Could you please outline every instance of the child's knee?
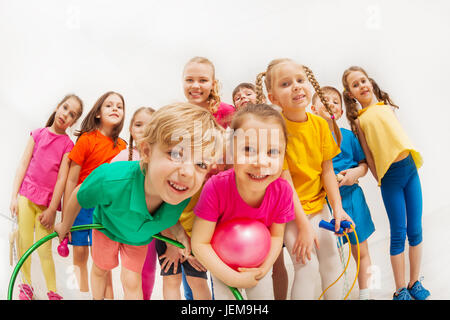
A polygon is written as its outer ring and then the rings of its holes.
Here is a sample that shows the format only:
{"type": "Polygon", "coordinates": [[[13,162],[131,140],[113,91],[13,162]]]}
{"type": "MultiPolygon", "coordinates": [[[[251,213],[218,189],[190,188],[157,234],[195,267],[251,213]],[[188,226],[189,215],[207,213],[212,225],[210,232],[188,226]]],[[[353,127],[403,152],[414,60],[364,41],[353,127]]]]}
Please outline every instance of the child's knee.
{"type": "Polygon", "coordinates": [[[176,274],[174,275],[169,275],[163,276],[163,284],[166,288],[177,289],[179,290],[180,287],[182,282],[182,278],[181,274],[176,274]]]}

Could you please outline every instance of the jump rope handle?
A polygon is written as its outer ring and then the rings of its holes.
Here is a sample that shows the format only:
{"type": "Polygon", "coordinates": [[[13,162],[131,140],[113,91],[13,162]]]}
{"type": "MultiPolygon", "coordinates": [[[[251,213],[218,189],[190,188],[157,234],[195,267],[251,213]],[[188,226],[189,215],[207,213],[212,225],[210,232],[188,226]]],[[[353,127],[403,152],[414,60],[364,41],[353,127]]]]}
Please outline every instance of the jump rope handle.
{"type": "Polygon", "coordinates": [[[68,242],[69,240],[67,236],[59,245],[57,249],[58,252],[60,256],[65,257],[67,257],[69,254],[68,242]]]}
{"type": "Polygon", "coordinates": [[[335,219],[333,219],[329,222],[325,221],[326,220],[321,220],[319,223],[319,227],[326,229],[330,231],[334,232],[338,234],[343,234],[344,230],[344,229],[351,228],[351,222],[349,221],[341,221],[339,230],[336,232],[335,229],[335,219]]]}

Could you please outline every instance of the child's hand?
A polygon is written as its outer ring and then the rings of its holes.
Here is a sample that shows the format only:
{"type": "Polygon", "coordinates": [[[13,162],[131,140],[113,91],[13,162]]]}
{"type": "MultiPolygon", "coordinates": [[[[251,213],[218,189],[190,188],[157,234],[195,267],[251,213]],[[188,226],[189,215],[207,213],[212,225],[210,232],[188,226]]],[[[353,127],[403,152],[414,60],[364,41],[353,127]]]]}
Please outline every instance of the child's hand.
{"type": "Polygon", "coordinates": [[[194,256],[190,255],[186,259],[190,265],[195,269],[200,272],[206,272],[207,270],[194,256]]]}
{"type": "Polygon", "coordinates": [[[48,208],[42,212],[38,217],[40,222],[46,229],[50,230],[53,228],[55,221],[56,215],[56,211],[52,209],[48,208]]]}
{"type": "MultiPolygon", "coordinates": [[[[339,231],[341,221],[350,221],[354,228],[355,227],[356,227],[355,223],[353,221],[342,208],[341,209],[333,210],[333,216],[335,220],[335,230],[336,232],[339,231]]],[[[353,232],[354,231],[350,228],[348,228],[343,230],[347,233],[353,232]]],[[[340,236],[342,235],[340,234],[336,234],[340,236]]]]}
{"type": "Polygon", "coordinates": [[[11,199],[10,208],[10,210],[12,217],[16,217],[18,212],[18,201],[16,196],[14,199],[11,199]]]}
{"type": "Polygon", "coordinates": [[[238,276],[237,283],[238,284],[233,287],[246,288],[251,288],[257,285],[258,281],[257,277],[261,275],[261,270],[258,268],[238,268],[238,276]]]}
{"type": "Polygon", "coordinates": [[[177,236],[176,240],[182,244],[184,245],[185,249],[178,249],[181,250],[181,254],[186,258],[183,261],[191,254],[191,248],[190,239],[188,235],[184,232],[177,234],[177,236]]]}
{"type": "Polygon", "coordinates": [[[168,272],[170,268],[170,267],[173,263],[174,269],[173,268],[174,274],[176,274],[178,269],[178,265],[182,256],[179,249],[173,245],[167,244],[167,248],[164,254],[159,257],[160,260],[164,259],[164,260],[161,265],[161,270],[164,270],[164,272],[168,272]]]}
{"type": "Polygon", "coordinates": [[[70,227],[69,229],[67,229],[65,228],[62,223],[59,223],[55,225],[54,230],[58,234],[59,242],[61,242],[65,239],[63,238],[69,237],[69,241],[71,241],[70,227]]]}
{"type": "Polygon", "coordinates": [[[354,184],[359,182],[358,179],[360,176],[359,169],[357,168],[352,168],[341,171],[339,174],[343,176],[342,180],[339,181],[339,187],[344,186],[350,186],[354,184]]]}
{"type": "Polygon", "coordinates": [[[297,239],[293,247],[292,254],[296,256],[296,260],[298,263],[301,259],[302,264],[306,264],[306,258],[311,261],[311,254],[315,244],[317,249],[319,249],[319,242],[318,238],[316,234],[309,223],[301,228],[298,232],[297,239]]]}

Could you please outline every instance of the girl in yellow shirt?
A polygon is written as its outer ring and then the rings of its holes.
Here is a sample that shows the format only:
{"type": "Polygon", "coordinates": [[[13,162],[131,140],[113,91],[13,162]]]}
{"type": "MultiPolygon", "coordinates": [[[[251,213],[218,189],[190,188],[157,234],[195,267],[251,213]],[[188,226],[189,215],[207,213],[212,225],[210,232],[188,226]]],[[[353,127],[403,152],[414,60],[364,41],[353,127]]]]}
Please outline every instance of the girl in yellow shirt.
{"type": "MultiPolygon", "coordinates": [[[[328,207],[324,205],[328,196],[336,223],[338,229],[342,220],[352,221],[343,209],[336,177],[333,170],[332,160],[340,151],[338,146],[334,140],[326,121],[321,118],[306,111],[306,107],[310,104],[312,96],[310,82],[322,100],[323,94],[310,69],[289,59],[279,59],[271,62],[265,72],[259,74],[257,78],[257,97],[263,97],[263,77],[269,100],[282,109],[282,113],[286,121],[288,133],[288,141],[282,177],[291,183],[297,195],[294,199],[296,214],[296,219],[286,225],[284,241],[294,265],[294,281],[291,293],[291,299],[313,299],[317,297],[315,292],[316,284],[314,280],[316,275],[320,274],[323,289],[337,279],[341,271],[339,267],[340,259],[334,235],[326,230],[319,230],[318,226],[321,219],[330,220],[330,213],[328,207]],[[304,235],[311,231],[301,226],[305,218],[309,222],[316,235],[314,239],[316,246],[305,246],[304,235]],[[306,250],[309,261],[299,259],[300,253],[306,250]],[[318,245],[320,241],[320,250],[318,245]]],[[[343,286],[342,280],[329,289],[325,295],[325,299],[341,299],[343,286]]],[[[337,123],[333,120],[333,128],[339,144],[341,136],[337,123]]],[[[323,101],[324,105],[328,107],[327,101],[323,101]]]]}
{"type": "Polygon", "coordinates": [[[393,300],[424,300],[430,295],[429,291],[423,287],[419,279],[421,261],[422,225],[422,194],[420,181],[417,170],[422,164],[421,154],[416,150],[393,112],[392,107],[398,108],[391,100],[388,94],[380,89],[377,83],[367,75],[366,71],[359,67],[349,67],[343,74],[342,81],[344,88],[343,94],[347,117],[351,125],[353,132],[357,135],[367,159],[368,166],[380,186],[383,200],[390,223],[391,240],[390,247],[391,262],[395,279],[396,291],[393,296],[393,300]],[[406,288],[404,251],[406,236],[408,236],[409,248],[410,280],[406,288]],[[362,107],[359,111],[358,104],[362,107]]]}

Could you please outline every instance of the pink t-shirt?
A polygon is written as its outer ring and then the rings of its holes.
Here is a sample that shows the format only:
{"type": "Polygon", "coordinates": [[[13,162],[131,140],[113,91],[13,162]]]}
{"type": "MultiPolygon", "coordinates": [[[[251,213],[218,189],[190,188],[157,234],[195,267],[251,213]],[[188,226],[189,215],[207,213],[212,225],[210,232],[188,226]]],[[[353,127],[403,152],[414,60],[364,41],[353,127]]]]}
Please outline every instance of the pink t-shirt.
{"type": "MultiPolygon", "coordinates": [[[[111,163],[118,161],[129,161],[128,157],[129,157],[129,148],[122,150],[118,155],[113,158],[110,162],[111,163]]],[[[135,161],[140,160],[140,156],[139,153],[136,148],[133,148],[132,157],[131,161],[135,161]]]]}
{"type": "Polygon", "coordinates": [[[229,169],[211,177],[205,184],[194,212],[197,216],[206,220],[219,223],[238,218],[249,218],[257,220],[263,223],[268,227],[273,223],[285,223],[295,218],[292,188],[286,180],[279,178],[272,182],[267,188],[262,203],[257,209],[250,206],[243,200],[238,192],[235,180],[235,174],[234,169],[229,169]]]}
{"type": "Polygon", "coordinates": [[[230,125],[232,117],[235,111],[235,110],[234,106],[221,102],[219,106],[217,111],[213,115],[217,121],[222,127],[226,128],[230,125]]]}
{"type": "MultiPolygon", "coordinates": [[[[35,143],[31,159],[19,191],[19,194],[25,197],[37,205],[43,205],[48,207],[51,201],[59,170],[62,159],[65,154],[70,152],[74,145],[71,139],[65,134],[58,134],[51,132],[48,127],[34,130],[31,133],[35,143]]],[[[61,210],[60,203],[57,210],[61,210]]]]}

